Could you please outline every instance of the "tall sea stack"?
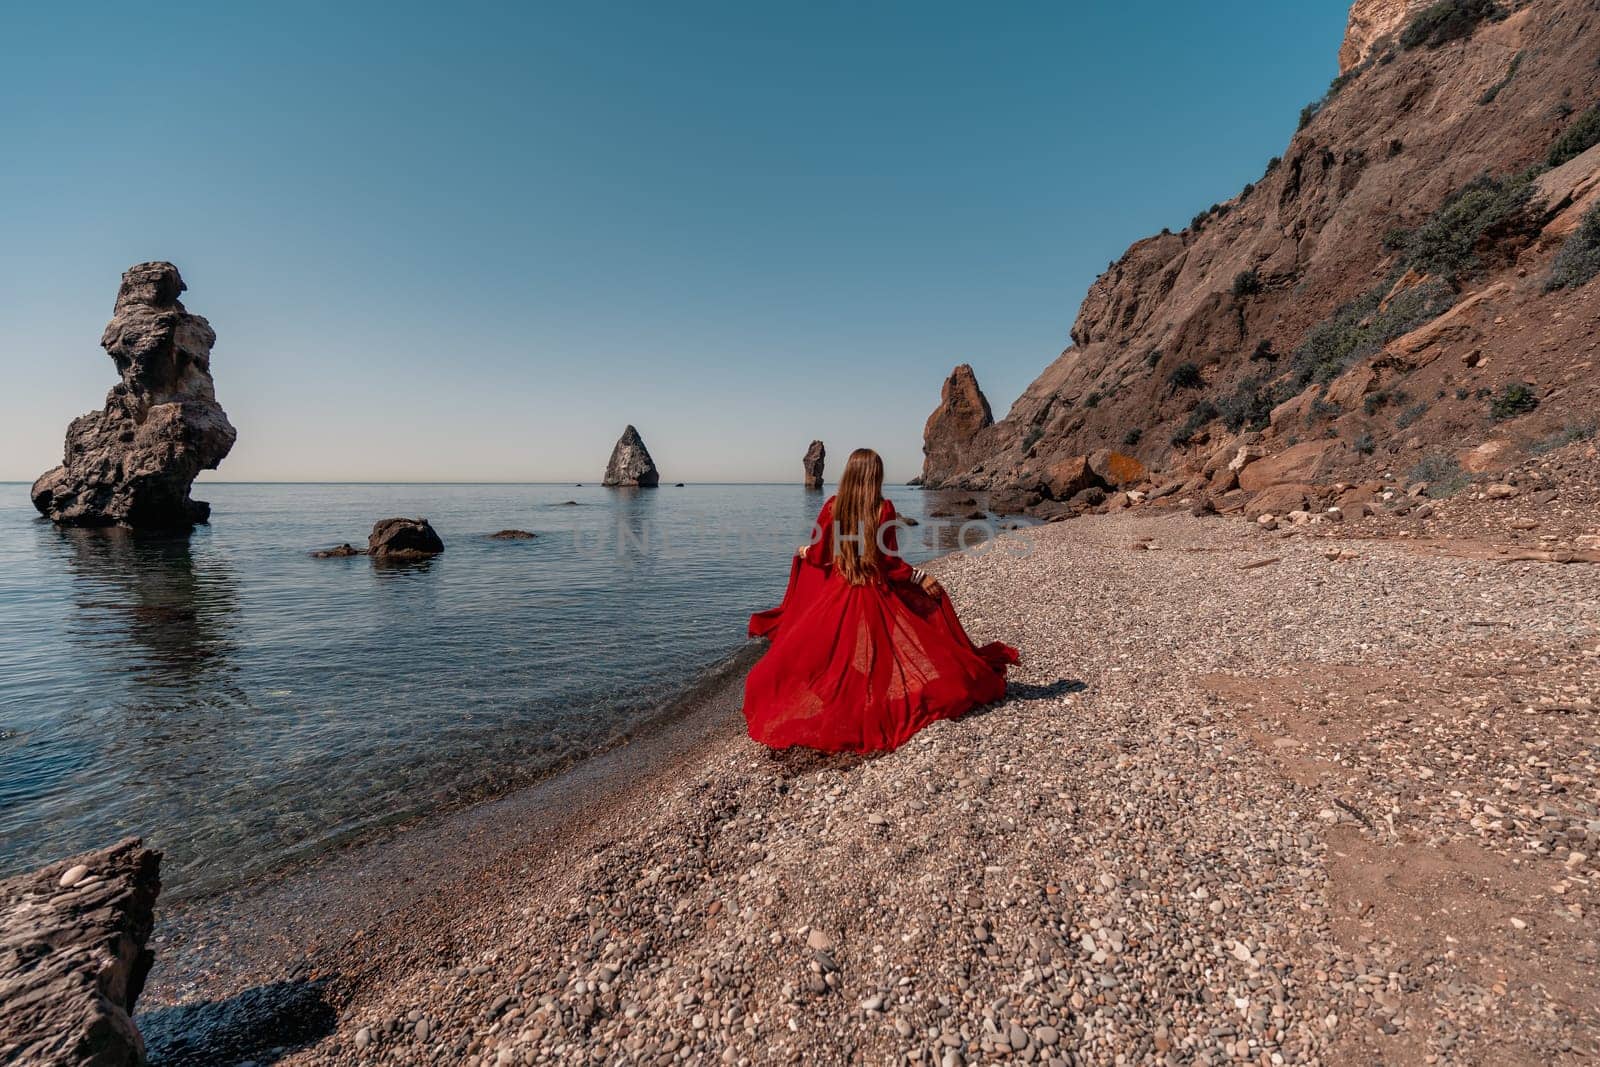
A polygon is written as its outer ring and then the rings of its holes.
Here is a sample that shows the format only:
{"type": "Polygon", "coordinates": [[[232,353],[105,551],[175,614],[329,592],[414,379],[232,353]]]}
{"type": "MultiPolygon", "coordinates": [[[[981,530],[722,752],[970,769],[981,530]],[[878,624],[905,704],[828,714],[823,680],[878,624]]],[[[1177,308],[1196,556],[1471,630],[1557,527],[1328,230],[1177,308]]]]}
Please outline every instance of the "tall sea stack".
{"type": "Polygon", "coordinates": [[[940,404],[928,418],[924,431],[924,460],[922,483],[927,489],[950,485],[974,463],[982,452],[974,443],[980,433],[994,423],[989,403],[979,387],[970,364],[957,365],[942,387],[940,404]]]}
{"type": "Polygon", "coordinates": [[[825,450],[824,443],[820,440],[813,440],[803,458],[804,486],[808,489],[820,489],[823,485],[823,477],[825,458],[825,450]]]}
{"type": "Polygon", "coordinates": [[[629,424],[613,450],[601,484],[608,487],[656,487],[659,483],[659,474],[647,448],[635,427],[629,424]]]}
{"type": "Polygon", "coordinates": [[[42,514],[62,525],[181,529],[209,520],[209,504],[189,498],[192,485],[200,470],[215,469],[232,448],[237,434],[215,396],[209,362],[216,335],[205,318],[188,312],[178,298],[186,287],[176,267],[164,261],[136,265],[124,273],[112,316],[100,343],[113,360],[122,380],[109,391],[104,409],[76,418],[67,429],[63,464],[40,477],[31,488],[32,501],[42,514]]]}

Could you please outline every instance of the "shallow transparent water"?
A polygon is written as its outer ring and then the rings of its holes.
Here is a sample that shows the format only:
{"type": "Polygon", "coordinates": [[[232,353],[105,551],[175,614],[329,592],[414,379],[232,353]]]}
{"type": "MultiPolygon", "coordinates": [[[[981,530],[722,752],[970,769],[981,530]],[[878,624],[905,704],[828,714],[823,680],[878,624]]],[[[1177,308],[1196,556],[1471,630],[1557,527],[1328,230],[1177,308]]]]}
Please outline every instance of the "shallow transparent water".
{"type": "MultiPolygon", "coordinates": [[[[696,486],[631,492],[565,485],[200,485],[195,495],[213,503],[213,522],[185,539],[149,539],[99,531],[59,530],[36,515],[21,484],[0,484],[0,876],[135,832],[164,851],[163,880],[178,896],[219,888],[386,823],[450,806],[527,781],[634,728],[698,674],[742,645],[747,614],[780,598],[793,545],[803,541],[823,496],[794,486],[696,486]],[[315,560],[308,550],[365,538],[373,520],[393,515],[426,515],[447,543],[444,555],[417,566],[381,569],[365,558],[315,560]],[[493,541],[484,536],[507,526],[535,531],[533,541],[493,541]]],[[[895,493],[901,512],[922,518],[938,498],[904,488],[895,493]]],[[[907,545],[913,560],[950,549],[949,531],[942,544],[907,545]]]]}

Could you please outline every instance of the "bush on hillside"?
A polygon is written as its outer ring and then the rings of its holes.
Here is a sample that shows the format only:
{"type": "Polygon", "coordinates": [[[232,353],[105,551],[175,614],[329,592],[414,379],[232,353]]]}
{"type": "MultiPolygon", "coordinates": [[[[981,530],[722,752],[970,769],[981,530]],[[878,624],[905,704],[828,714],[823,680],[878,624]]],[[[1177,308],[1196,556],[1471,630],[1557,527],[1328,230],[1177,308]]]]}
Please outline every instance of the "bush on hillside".
{"type": "Polygon", "coordinates": [[[1403,50],[1424,46],[1435,48],[1454,40],[1471,36],[1482,21],[1504,19],[1507,13],[1493,0],[1440,0],[1416,15],[1402,32],[1399,43],[1403,50]]]}
{"type": "Polygon", "coordinates": [[[1182,447],[1188,444],[1201,427],[1219,417],[1220,412],[1216,405],[1207,400],[1199,403],[1190,413],[1184,424],[1171,436],[1170,443],[1175,447],[1182,447]]]}
{"type": "Polygon", "coordinates": [[[1122,439],[1122,445],[1125,447],[1131,447],[1135,446],[1141,441],[1143,430],[1136,427],[1127,430],[1122,439]]]}
{"type": "Polygon", "coordinates": [[[1232,395],[1223,399],[1218,406],[1219,416],[1230,433],[1244,429],[1253,430],[1264,430],[1270,423],[1271,412],[1278,405],[1275,393],[1261,377],[1252,376],[1243,380],[1232,395]]]}
{"type": "Polygon", "coordinates": [[[1523,382],[1507,383],[1490,401],[1490,415],[1496,421],[1504,421],[1532,411],[1537,408],[1539,401],[1531,388],[1523,382]]]}
{"type": "Polygon", "coordinates": [[[1525,53],[1524,51],[1518,51],[1513,57],[1503,78],[1484,92],[1478,101],[1480,105],[1492,104],[1515,77],[1522,63],[1525,53]]]}
{"type": "Polygon", "coordinates": [[[1232,284],[1232,293],[1234,297],[1241,298],[1259,293],[1262,289],[1262,283],[1256,270],[1248,269],[1237,274],[1234,278],[1232,284]]]}
{"type": "Polygon", "coordinates": [[[1562,288],[1579,288],[1600,273],[1600,204],[1587,213],[1579,227],[1568,238],[1553,262],[1551,274],[1544,285],[1547,292],[1562,288]]]}
{"type": "Polygon", "coordinates": [[[1449,285],[1437,279],[1423,283],[1396,295],[1384,306],[1383,299],[1395,283],[1392,276],[1367,293],[1337,310],[1330,318],[1312,328],[1295,351],[1291,367],[1291,388],[1297,390],[1312,382],[1330,382],[1359,359],[1375,353],[1390,341],[1434,319],[1454,304],[1455,294],[1449,285]]]}
{"type": "Polygon", "coordinates": [[[1442,277],[1453,282],[1480,267],[1477,250],[1486,235],[1513,222],[1529,202],[1533,189],[1533,171],[1510,177],[1496,178],[1488,174],[1480,175],[1448,198],[1426,222],[1409,236],[1406,248],[1406,264],[1421,273],[1442,277]]]}
{"type": "Polygon", "coordinates": [[[1409,471],[1406,481],[1426,483],[1429,497],[1442,498],[1450,496],[1464,488],[1470,480],[1454,457],[1447,454],[1435,453],[1425,457],[1409,471]]]}
{"type": "Polygon", "coordinates": [[[1563,429],[1529,446],[1529,452],[1537,455],[1550,452],[1575,442],[1593,439],[1600,428],[1600,424],[1592,418],[1583,422],[1566,424],[1563,429]]]}
{"type": "Polygon", "coordinates": [[[1169,374],[1168,382],[1174,392],[1180,389],[1200,389],[1204,384],[1202,375],[1198,366],[1191,362],[1185,362],[1177,367],[1169,374]]]}
{"type": "Polygon", "coordinates": [[[1547,158],[1548,165],[1552,167],[1560,166],[1600,143],[1600,105],[1596,105],[1574,120],[1552,145],[1547,158]]]}

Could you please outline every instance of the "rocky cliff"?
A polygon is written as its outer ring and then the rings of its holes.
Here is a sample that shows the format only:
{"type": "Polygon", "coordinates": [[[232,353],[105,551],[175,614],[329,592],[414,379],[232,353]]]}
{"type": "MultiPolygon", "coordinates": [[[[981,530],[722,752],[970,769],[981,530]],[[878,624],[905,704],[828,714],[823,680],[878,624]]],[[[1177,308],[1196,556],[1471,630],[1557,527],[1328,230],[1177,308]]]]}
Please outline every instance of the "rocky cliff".
{"type": "Polygon", "coordinates": [[[965,363],[956,367],[943,385],[940,403],[924,425],[924,462],[921,480],[926,487],[937,488],[957,478],[982,454],[981,434],[993,424],[992,412],[988,401],[979,387],[972,367],[965,363]]]}
{"type": "Polygon", "coordinates": [[[100,343],[114,361],[121,380],[108,394],[104,409],[75,419],[68,428],[63,464],[40,477],[32,487],[32,500],[41,513],[63,525],[185,528],[208,520],[209,504],[190,499],[190,489],[200,470],[216,468],[233,446],[237,434],[215,396],[209,362],[216,335],[205,318],[189,313],[178,298],[186,287],[175,265],[152,261],[131,267],[123,276],[111,320],[100,343]]]}
{"type": "Polygon", "coordinates": [[[958,466],[939,481],[974,488],[1033,487],[1055,466],[1107,447],[1129,452],[1154,471],[1180,476],[1203,470],[1214,455],[1245,442],[1269,455],[1309,440],[1329,441],[1332,469],[1407,468],[1436,453],[1452,464],[1480,445],[1582,431],[1600,401],[1595,368],[1600,285],[1591,279],[1600,251],[1600,6],[1598,0],[1449,0],[1424,7],[1400,0],[1358,0],[1340,56],[1347,70],[1309,107],[1284,153],[1233,198],[1197,214],[1188,228],[1139,240],[1090,287],[1071,329],[1071,345],[1025,391],[1002,421],[974,433],[965,451],[952,450],[944,427],[953,378],[929,428],[930,460],[958,466]]]}

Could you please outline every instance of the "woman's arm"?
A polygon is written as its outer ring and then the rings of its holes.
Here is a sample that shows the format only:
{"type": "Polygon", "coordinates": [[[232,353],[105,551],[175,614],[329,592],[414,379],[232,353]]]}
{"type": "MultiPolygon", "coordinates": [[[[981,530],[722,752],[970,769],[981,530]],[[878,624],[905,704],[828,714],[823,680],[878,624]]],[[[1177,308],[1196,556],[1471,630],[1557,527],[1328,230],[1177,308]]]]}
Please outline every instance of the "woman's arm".
{"type": "Polygon", "coordinates": [[[937,598],[943,594],[942,587],[933,577],[910,565],[900,556],[898,546],[898,517],[891,502],[885,501],[885,514],[880,527],[880,542],[885,554],[883,565],[883,575],[886,581],[907,583],[917,585],[930,596],[937,598]]]}
{"type": "Polygon", "coordinates": [[[820,510],[812,530],[812,541],[799,549],[798,554],[804,562],[818,566],[828,566],[831,562],[831,529],[833,521],[833,507],[834,499],[830,497],[824,504],[820,510]]]}

